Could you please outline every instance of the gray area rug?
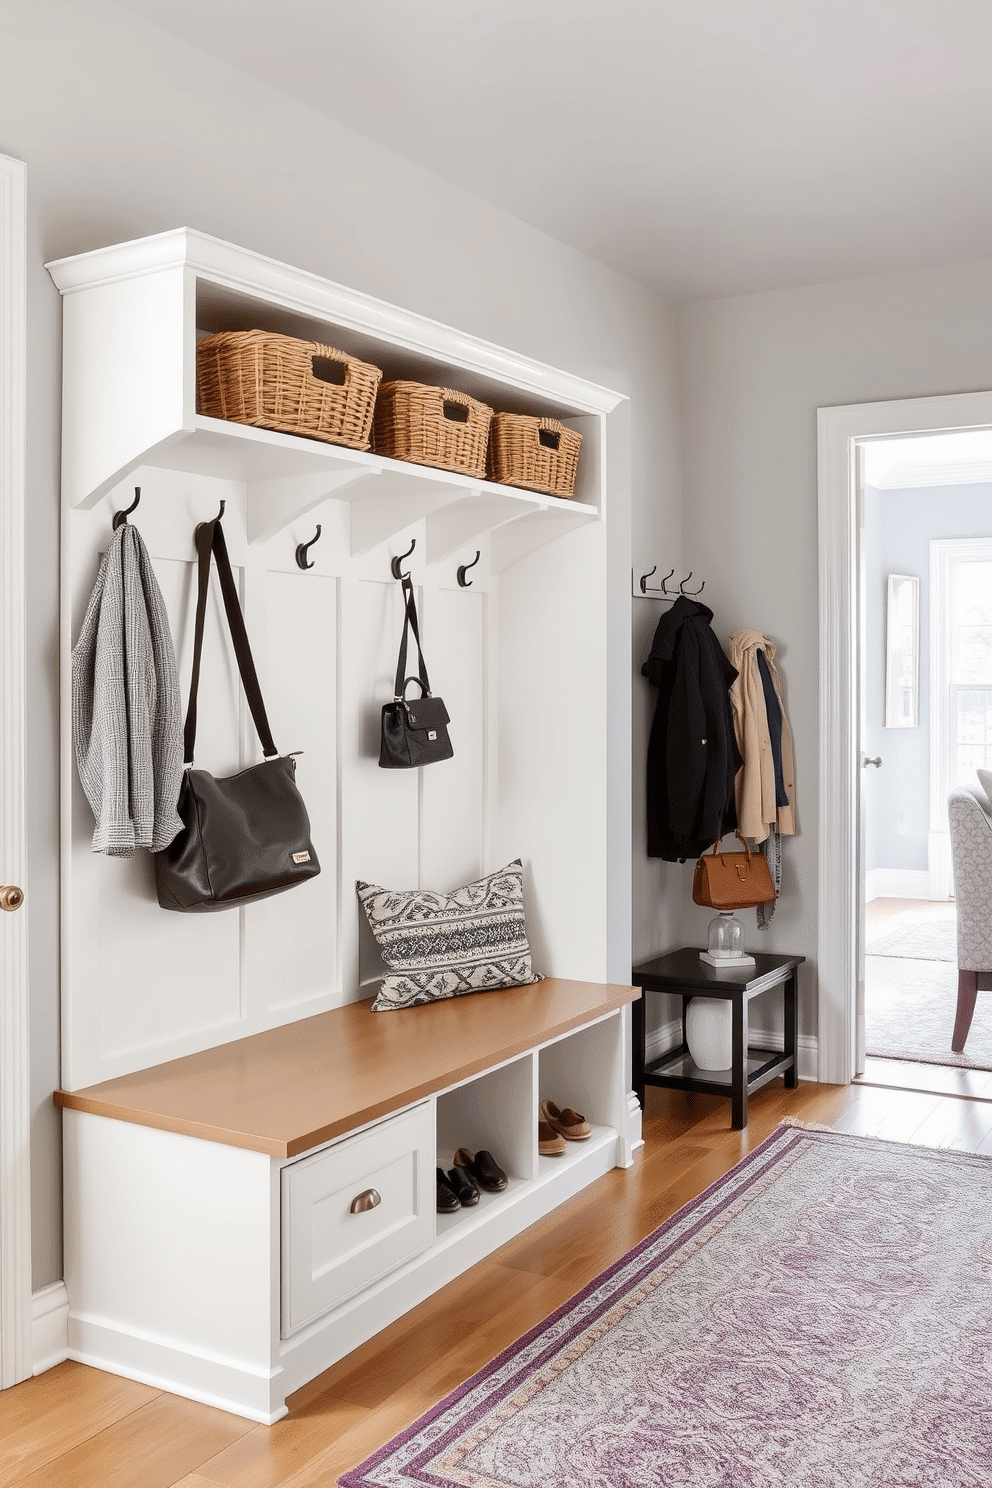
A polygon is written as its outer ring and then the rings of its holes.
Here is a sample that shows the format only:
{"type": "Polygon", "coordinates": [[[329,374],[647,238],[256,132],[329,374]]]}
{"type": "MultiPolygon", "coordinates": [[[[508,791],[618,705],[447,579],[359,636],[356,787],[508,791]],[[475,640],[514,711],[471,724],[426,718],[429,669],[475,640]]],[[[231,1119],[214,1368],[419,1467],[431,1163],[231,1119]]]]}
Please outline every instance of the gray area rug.
{"type": "Polygon", "coordinates": [[[866,1051],[870,1055],[992,1071],[992,992],[979,992],[974,1018],[963,1055],[953,1054],[950,1049],[957,999],[957,964],[943,960],[918,960],[870,955],[866,957],[866,1051]]]}
{"type": "Polygon", "coordinates": [[[929,916],[924,920],[908,921],[902,924],[889,922],[882,927],[882,933],[867,940],[866,951],[873,956],[893,957],[902,959],[957,962],[956,920],[953,908],[946,919],[929,916]]]}
{"type": "Polygon", "coordinates": [[[908,1146],[835,1132],[782,1126],[742,1162],[567,1303],[359,1467],[338,1479],[343,1488],[753,1488],[986,1488],[992,1457],[992,1409],[988,1397],[992,1356],[992,1229],[992,1160],[959,1152],[908,1146]]]}

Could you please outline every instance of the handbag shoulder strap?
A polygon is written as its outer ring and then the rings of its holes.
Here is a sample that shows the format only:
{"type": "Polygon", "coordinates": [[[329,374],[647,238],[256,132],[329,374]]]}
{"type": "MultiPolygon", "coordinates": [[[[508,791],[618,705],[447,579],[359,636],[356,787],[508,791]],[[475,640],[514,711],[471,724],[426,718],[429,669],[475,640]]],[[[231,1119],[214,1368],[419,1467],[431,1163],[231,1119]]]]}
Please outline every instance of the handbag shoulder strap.
{"type": "Polygon", "coordinates": [[[399,650],[394,691],[394,701],[399,701],[405,696],[408,632],[412,630],[417,646],[419,662],[419,679],[424,696],[430,696],[430,685],[420,640],[419,629],[412,579],[408,575],[403,577],[402,583],[405,605],[404,625],[399,650]]]}
{"type": "Polygon", "coordinates": [[[266,758],[277,755],[260,689],[222,527],[219,519],[197,525],[195,536],[198,559],[198,587],[193,658],[189,699],[184,730],[184,763],[189,766],[193,762],[197,722],[197,698],[210,570],[211,552],[215,558],[231,637],[248,705],[266,758]]]}

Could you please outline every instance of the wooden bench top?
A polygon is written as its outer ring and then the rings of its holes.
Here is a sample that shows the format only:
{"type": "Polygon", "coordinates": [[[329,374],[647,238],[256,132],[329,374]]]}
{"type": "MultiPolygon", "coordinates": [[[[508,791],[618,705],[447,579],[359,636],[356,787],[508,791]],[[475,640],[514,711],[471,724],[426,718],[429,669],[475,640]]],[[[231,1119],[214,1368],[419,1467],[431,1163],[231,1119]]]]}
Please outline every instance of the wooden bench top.
{"type": "Polygon", "coordinates": [[[604,1016],[641,997],[639,988],[549,978],[533,985],[459,997],[408,1009],[372,1014],[369,999],[72,1092],[55,1091],[56,1105],[286,1158],[297,1155],[604,1016]]]}

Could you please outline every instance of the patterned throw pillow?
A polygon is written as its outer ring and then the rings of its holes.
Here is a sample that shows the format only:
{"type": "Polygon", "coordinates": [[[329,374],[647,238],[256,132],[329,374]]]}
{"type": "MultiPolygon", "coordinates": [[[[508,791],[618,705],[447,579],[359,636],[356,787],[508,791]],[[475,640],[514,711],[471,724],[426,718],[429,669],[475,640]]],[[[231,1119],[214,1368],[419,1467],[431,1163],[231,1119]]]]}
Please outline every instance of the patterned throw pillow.
{"type": "Polygon", "coordinates": [[[503,869],[446,895],[425,890],[393,891],[358,881],[357,891],[382,957],[392,974],[385,977],[371,1010],[379,1011],[412,1006],[474,992],[533,983],[542,979],[533,969],[523,909],[523,873],[521,860],[515,860],[503,869]]]}

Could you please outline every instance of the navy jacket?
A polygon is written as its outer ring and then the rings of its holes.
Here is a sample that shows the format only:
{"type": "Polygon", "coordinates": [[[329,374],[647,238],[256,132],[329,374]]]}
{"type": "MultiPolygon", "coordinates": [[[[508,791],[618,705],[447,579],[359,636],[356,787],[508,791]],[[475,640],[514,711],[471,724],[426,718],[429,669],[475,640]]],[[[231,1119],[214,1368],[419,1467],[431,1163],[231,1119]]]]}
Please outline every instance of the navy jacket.
{"type": "Polygon", "coordinates": [[[650,654],[641,671],[658,689],[658,700],[649,742],[647,766],[647,816],[648,856],[675,862],[697,857],[736,824],[734,780],[741,763],[734,731],[728,691],[736,676],[711,627],[712,610],[694,600],[681,595],[659,621],[650,654]]]}

